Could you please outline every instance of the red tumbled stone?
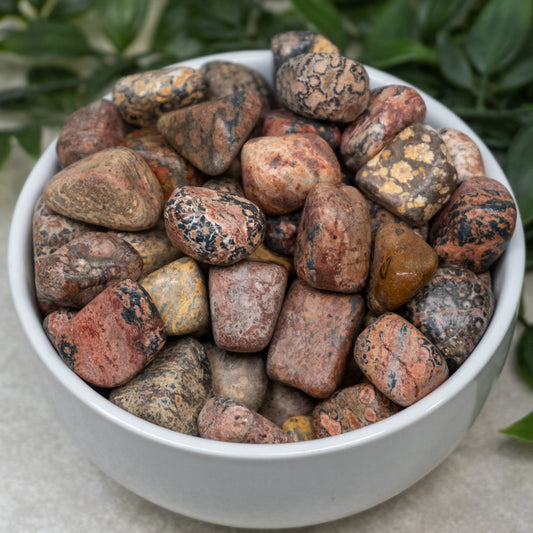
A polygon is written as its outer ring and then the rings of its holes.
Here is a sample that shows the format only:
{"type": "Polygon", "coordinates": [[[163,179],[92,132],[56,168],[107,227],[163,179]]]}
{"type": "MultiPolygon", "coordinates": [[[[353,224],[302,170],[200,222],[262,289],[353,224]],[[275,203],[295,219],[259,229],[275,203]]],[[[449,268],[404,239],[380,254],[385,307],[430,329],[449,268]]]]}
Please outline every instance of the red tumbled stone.
{"type": "Polygon", "coordinates": [[[444,141],[452,159],[457,175],[458,184],[473,177],[485,175],[485,169],[481,153],[478,146],[469,136],[462,132],[451,128],[443,128],[438,131],[444,141]]]}
{"type": "Polygon", "coordinates": [[[43,324],[43,328],[47,336],[54,346],[56,345],[56,340],[58,332],[62,329],[64,325],[74,317],[77,311],[66,309],[59,309],[48,314],[44,319],[43,324]]]}

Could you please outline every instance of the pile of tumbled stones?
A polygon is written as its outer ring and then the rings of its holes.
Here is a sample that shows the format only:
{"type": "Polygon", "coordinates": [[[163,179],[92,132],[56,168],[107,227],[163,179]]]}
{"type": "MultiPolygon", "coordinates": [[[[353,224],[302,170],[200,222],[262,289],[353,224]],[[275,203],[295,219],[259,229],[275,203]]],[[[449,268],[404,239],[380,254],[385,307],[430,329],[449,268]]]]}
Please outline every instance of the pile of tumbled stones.
{"type": "Polygon", "coordinates": [[[481,153],[473,140],[459,130],[434,128],[425,123],[426,105],[417,90],[397,84],[370,90],[367,72],[361,64],[342,56],[331,42],[313,32],[286,32],[272,38],[274,91],[259,73],[243,65],[225,61],[210,61],[197,70],[178,66],[127,76],[115,83],[111,100],[101,99],[72,114],[56,141],[60,170],[48,182],[33,214],[36,295],[47,334],[63,360],[76,374],[118,406],[161,427],[210,439],[251,443],[280,443],[321,438],[355,430],[390,416],[430,393],[464,362],[484,334],[494,309],[490,269],[503,252],[515,228],[516,206],[508,189],[485,174],[481,153]]]}

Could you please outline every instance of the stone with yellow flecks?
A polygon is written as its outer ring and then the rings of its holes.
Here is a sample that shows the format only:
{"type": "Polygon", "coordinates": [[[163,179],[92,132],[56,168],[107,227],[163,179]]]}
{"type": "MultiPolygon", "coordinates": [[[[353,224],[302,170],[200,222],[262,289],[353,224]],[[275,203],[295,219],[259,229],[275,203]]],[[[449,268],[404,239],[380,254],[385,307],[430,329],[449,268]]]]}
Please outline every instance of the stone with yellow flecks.
{"type": "Polygon", "coordinates": [[[288,419],[283,423],[282,429],[291,437],[294,442],[299,442],[311,440],[316,438],[312,422],[312,418],[309,416],[296,416],[288,419]]]}
{"type": "Polygon", "coordinates": [[[171,336],[180,335],[200,336],[206,333],[209,327],[209,310],[206,284],[202,273],[197,263],[189,257],[183,257],[155,271],[139,282],[150,295],[160,314],[164,324],[166,334],[171,336]]]}

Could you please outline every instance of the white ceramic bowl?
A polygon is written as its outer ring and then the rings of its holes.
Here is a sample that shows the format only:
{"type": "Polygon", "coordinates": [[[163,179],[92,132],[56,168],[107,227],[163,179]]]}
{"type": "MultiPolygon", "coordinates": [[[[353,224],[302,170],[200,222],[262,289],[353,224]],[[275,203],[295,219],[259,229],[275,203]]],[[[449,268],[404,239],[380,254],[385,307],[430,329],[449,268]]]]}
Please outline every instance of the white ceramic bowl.
{"type": "MultiPolygon", "coordinates": [[[[67,429],[95,464],[119,483],[141,496],[163,507],[194,518],[229,526],[274,528],[304,526],[336,519],[365,510],[396,495],[430,472],[456,447],[474,421],[503,365],[509,349],[522,287],[525,259],[524,237],[520,219],[507,251],[494,270],[494,286],[497,302],[493,318],[482,340],[466,362],[439,388],[415,404],[387,419],[350,433],[310,442],[270,445],[223,443],[180,434],[140,419],[112,404],[81,380],[62,362],[44,333],[34,297],[32,255],[32,209],[45,184],[58,169],[54,142],[44,153],[27,179],[16,205],[9,238],[8,261],[10,282],[17,313],[36,353],[35,362],[49,400],[67,429]]],[[[451,127],[467,132],[480,146],[488,175],[509,186],[501,169],[486,147],[471,129],[448,109],[424,93],[427,109],[427,122],[435,127],[451,127]]],[[[223,59],[243,63],[260,71],[267,79],[271,79],[271,54],[267,51],[246,51],[205,57],[184,62],[195,69],[208,60],[223,59]]],[[[368,67],[372,87],[401,82],[396,78],[368,67]]]]}

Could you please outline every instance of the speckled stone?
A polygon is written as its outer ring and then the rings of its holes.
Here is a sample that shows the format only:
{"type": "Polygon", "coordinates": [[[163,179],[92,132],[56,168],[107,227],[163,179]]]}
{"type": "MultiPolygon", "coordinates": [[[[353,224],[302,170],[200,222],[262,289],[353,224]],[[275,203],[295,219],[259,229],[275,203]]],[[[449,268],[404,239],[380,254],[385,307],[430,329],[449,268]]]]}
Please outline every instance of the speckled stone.
{"type": "Polygon", "coordinates": [[[384,148],[387,143],[397,134],[409,125],[415,122],[423,122],[426,112],[426,107],[423,99],[415,89],[400,85],[389,85],[372,90],[368,106],[355,121],[343,131],[340,149],[343,159],[347,167],[353,170],[357,170],[384,148]]]}
{"type": "Polygon", "coordinates": [[[248,140],[243,147],[241,155],[243,188],[247,197],[261,208],[265,213],[274,215],[287,214],[302,208],[309,190],[318,182],[328,182],[340,184],[341,176],[340,166],[334,152],[323,138],[313,134],[288,134],[281,136],[260,137],[248,140]]]}
{"type": "Polygon", "coordinates": [[[259,414],[230,399],[216,396],[207,401],[201,411],[198,418],[198,425],[200,436],[207,439],[230,442],[258,444],[271,444],[291,442],[289,436],[280,428],[259,414]]]}
{"type": "Polygon", "coordinates": [[[360,168],[356,175],[356,184],[370,199],[380,204],[412,226],[421,226],[428,222],[450,198],[456,187],[457,176],[447,149],[439,134],[430,125],[415,123],[402,130],[385,148],[360,168]]]}
{"type": "Polygon", "coordinates": [[[124,147],[116,147],[97,152],[80,160],[59,172],[49,181],[44,190],[44,199],[48,206],[54,211],[71,218],[117,230],[134,231],[149,229],[157,223],[163,208],[164,200],[160,184],[144,159],[131,149],[124,147]]]}
{"type": "Polygon", "coordinates": [[[318,403],[312,414],[313,427],[317,437],[322,438],[337,435],[359,429],[384,419],[398,412],[399,408],[370,383],[364,382],[337,391],[329,398],[318,403]]]}
{"type": "Polygon", "coordinates": [[[359,295],[350,295],[316,290],[298,279],[292,283],[284,302],[268,352],[267,363],[267,373],[269,378],[297,388],[316,398],[325,398],[334,392],[342,380],[347,358],[364,311],[364,299],[359,295]]]}
{"type": "Polygon", "coordinates": [[[367,292],[367,304],[372,312],[377,314],[396,309],[410,300],[430,279],[437,269],[438,263],[438,256],[431,246],[416,233],[410,229],[394,223],[389,223],[381,226],[376,235],[373,251],[373,255],[367,292]]]}
{"type": "Polygon", "coordinates": [[[131,132],[126,136],[122,144],[138,153],[148,164],[160,183],[166,201],[177,186],[186,185],[198,186],[203,184],[207,180],[204,175],[170,146],[159,132],[151,128],[145,128],[131,132]]]}
{"type": "Polygon", "coordinates": [[[126,278],[135,280],[139,278],[142,268],[142,259],[132,246],[113,234],[101,232],[87,232],[71,240],[53,253],[39,259],[35,264],[35,278],[36,296],[42,310],[49,310],[64,307],[82,308],[108,286],[126,278]]]}
{"type": "Polygon", "coordinates": [[[427,241],[429,226],[428,224],[424,224],[423,226],[415,227],[410,226],[385,208],[367,198],[371,222],[371,228],[372,240],[374,240],[377,232],[382,225],[388,223],[394,223],[413,230],[425,240],[427,241]]]}
{"type": "Polygon", "coordinates": [[[481,153],[476,143],[467,134],[451,128],[443,128],[438,131],[446,145],[457,173],[458,184],[473,177],[485,175],[485,169],[481,153]]]}
{"type": "Polygon", "coordinates": [[[148,126],[155,123],[162,114],[179,108],[193,105],[203,100],[206,96],[206,88],[203,78],[200,73],[191,68],[185,67],[170,67],[161,69],[147,71],[123,77],[118,80],[113,87],[112,94],[113,101],[118,108],[123,119],[127,122],[140,127],[148,126]]]}
{"type": "Polygon", "coordinates": [[[221,348],[236,352],[257,352],[266,348],[272,336],[284,298],[289,273],[286,268],[277,264],[249,261],[240,261],[239,263],[226,267],[211,267],[209,271],[209,298],[212,321],[212,331],[215,343],[221,348]]]}
{"type": "Polygon", "coordinates": [[[203,184],[203,187],[217,191],[222,192],[234,194],[238,196],[245,196],[240,180],[239,180],[231,176],[224,175],[216,177],[210,179],[203,184]]]}
{"type": "Polygon", "coordinates": [[[199,412],[212,393],[212,387],[210,367],[204,348],[197,340],[190,337],[184,337],[168,343],[151,363],[140,373],[126,384],[111,391],[109,400],[116,405],[137,416],[160,426],[182,433],[198,436],[197,419],[199,412]]]}
{"type": "Polygon", "coordinates": [[[449,371],[445,358],[431,342],[417,329],[410,323],[395,313],[385,313],[359,334],[356,341],[354,352],[355,359],[368,380],[387,397],[399,406],[409,406],[427,395],[447,379],[449,371]]]}
{"type": "Polygon", "coordinates": [[[262,103],[256,92],[239,92],[165,114],[158,120],[157,127],[167,141],[175,150],[196,167],[207,175],[213,176],[221,174],[227,170],[252,131],[260,116],[262,108],[262,103]]]}
{"type": "Polygon", "coordinates": [[[77,311],[63,308],[52,312],[46,315],[43,321],[43,328],[48,338],[55,347],[57,343],[57,336],[62,327],[76,315],[77,311]]]}
{"type": "Polygon", "coordinates": [[[164,213],[166,231],[172,243],[185,254],[205,263],[220,265],[229,265],[237,262],[249,255],[263,242],[266,221],[263,212],[251,201],[233,194],[218,192],[207,188],[183,186],[176,189],[167,202],[164,213]]]}
{"type": "Polygon", "coordinates": [[[163,321],[166,335],[171,336],[183,335],[200,336],[209,331],[209,307],[206,283],[203,274],[198,265],[192,258],[183,257],[168,264],[153,272],[139,281],[142,287],[147,291],[158,310],[163,321]]]}
{"type": "Polygon", "coordinates": [[[213,343],[203,344],[210,363],[213,382],[213,395],[231,399],[253,410],[259,409],[264,400],[268,383],[265,365],[265,357],[263,353],[249,354],[233,353],[220,348],[213,343]]]}
{"type": "Polygon", "coordinates": [[[516,205],[511,194],[504,185],[493,179],[481,176],[465,180],[456,190],[449,202],[441,211],[432,223],[429,236],[429,241],[439,255],[441,263],[462,265],[476,272],[486,271],[502,255],[515,230],[517,211],[516,205]]]}
{"type": "Polygon", "coordinates": [[[334,150],[340,143],[341,136],[339,128],[335,125],[302,117],[285,109],[275,109],[266,114],[263,119],[262,136],[278,136],[293,133],[309,133],[316,134],[323,138],[334,150]]]}
{"type": "Polygon", "coordinates": [[[293,442],[301,442],[315,439],[316,437],[312,423],[312,418],[309,416],[299,416],[297,417],[291,417],[284,422],[282,428],[288,435],[293,442]]]}
{"type": "Polygon", "coordinates": [[[278,253],[289,257],[293,256],[296,249],[297,241],[297,233],[301,218],[302,211],[301,210],[285,215],[270,215],[266,217],[265,243],[269,248],[278,253]]]}
{"type": "Polygon", "coordinates": [[[493,314],[495,302],[492,290],[474,273],[463,266],[441,266],[431,279],[414,298],[403,307],[400,313],[423,333],[441,352],[446,358],[449,368],[453,371],[464,362],[474,349],[482,337],[493,314]]]}
{"type": "Polygon", "coordinates": [[[124,384],[150,363],[163,346],[166,340],[163,323],[157,310],[149,296],[137,282],[130,280],[124,280],[106,289],[84,307],[60,329],[57,335],[57,347],[59,354],[70,369],[83,379],[95,386],[106,388],[113,388],[124,384]]]}
{"type": "Polygon", "coordinates": [[[74,162],[100,150],[117,146],[121,143],[126,134],[126,127],[117,108],[110,100],[100,99],[77,110],[67,119],[58,136],[56,150],[60,166],[64,168],[74,162]]]}
{"type": "Polygon", "coordinates": [[[249,261],[253,261],[270,263],[274,263],[285,267],[290,274],[294,273],[293,263],[291,259],[285,256],[276,253],[271,250],[263,243],[258,246],[253,253],[246,258],[249,261]]]}
{"type": "Polygon", "coordinates": [[[361,63],[336,54],[318,53],[309,53],[296,56],[287,60],[281,65],[276,74],[275,81],[276,93],[286,107],[297,114],[314,119],[345,123],[353,122],[366,108],[369,100],[369,80],[367,72],[361,63]]]}
{"type": "Polygon", "coordinates": [[[361,193],[353,186],[338,186],[328,183],[318,183],[310,190],[305,203],[298,232],[296,252],[293,259],[298,277],[314,288],[345,293],[354,293],[360,291],[365,285],[369,270],[371,250],[371,226],[367,202],[361,193]]]}

